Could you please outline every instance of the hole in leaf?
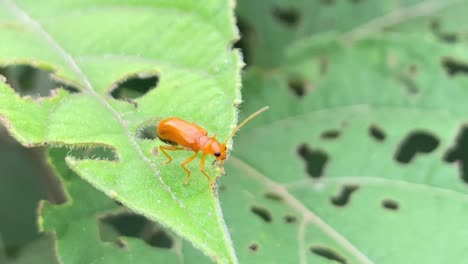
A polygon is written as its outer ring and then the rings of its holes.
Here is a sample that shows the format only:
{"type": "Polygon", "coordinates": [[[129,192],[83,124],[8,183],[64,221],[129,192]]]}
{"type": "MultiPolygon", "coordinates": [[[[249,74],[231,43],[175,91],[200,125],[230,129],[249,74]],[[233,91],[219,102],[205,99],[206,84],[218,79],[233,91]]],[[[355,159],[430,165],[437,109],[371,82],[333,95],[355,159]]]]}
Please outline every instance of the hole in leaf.
{"type": "Polygon", "coordinates": [[[395,200],[386,199],[382,201],[382,206],[384,209],[393,210],[397,210],[399,209],[399,205],[398,202],[394,201],[395,200]]]}
{"type": "Polygon", "coordinates": [[[297,26],[299,21],[300,16],[298,10],[294,8],[290,7],[288,7],[288,8],[275,6],[272,12],[273,16],[277,21],[286,26],[292,28],[297,26]]]}
{"type": "Polygon", "coordinates": [[[154,125],[150,125],[146,126],[141,129],[138,130],[137,135],[138,138],[143,139],[155,140],[157,137],[156,128],[156,124],[154,125]]]}
{"type": "Polygon", "coordinates": [[[321,246],[312,246],[311,248],[310,246],[310,251],[315,254],[321,257],[325,258],[329,260],[335,261],[339,263],[346,264],[347,262],[345,258],[341,256],[335,251],[329,248],[328,248],[321,246]]]}
{"type": "Polygon", "coordinates": [[[90,159],[101,160],[118,161],[118,156],[114,148],[104,145],[89,145],[79,146],[73,145],[72,148],[68,151],[67,155],[71,156],[77,159],[90,159]]]}
{"type": "Polygon", "coordinates": [[[303,79],[296,77],[290,77],[288,80],[288,85],[289,89],[293,94],[299,98],[301,98],[305,96],[309,89],[310,91],[310,85],[308,85],[303,79]]]}
{"type": "Polygon", "coordinates": [[[419,131],[417,132],[413,132],[406,137],[403,141],[396,153],[395,158],[398,162],[403,163],[407,163],[411,162],[414,157],[419,153],[429,153],[435,150],[439,144],[439,140],[435,136],[431,134],[426,132],[419,131]]]}
{"type": "Polygon", "coordinates": [[[462,180],[466,183],[468,183],[468,126],[464,126],[461,130],[458,135],[454,146],[448,150],[444,155],[444,161],[449,162],[459,162],[460,164],[459,168],[462,180]]]}
{"type": "Polygon", "coordinates": [[[329,130],[324,132],[323,132],[320,137],[323,139],[335,139],[339,137],[340,135],[340,131],[338,130],[329,130]]]}
{"type": "Polygon", "coordinates": [[[249,247],[248,247],[251,252],[257,252],[259,249],[259,245],[256,243],[251,243],[253,244],[249,245],[249,247]]]}
{"type": "Polygon", "coordinates": [[[287,223],[293,223],[297,221],[297,220],[295,216],[287,215],[285,216],[284,217],[284,221],[287,223]]]}
{"type": "Polygon", "coordinates": [[[468,74],[468,64],[466,63],[461,62],[451,58],[445,58],[442,60],[442,64],[446,71],[448,75],[453,76],[457,75],[458,74],[468,74]]]}
{"type": "Polygon", "coordinates": [[[252,206],[254,207],[251,207],[251,211],[256,215],[262,219],[263,221],[268,222],[268,223],[272,221],[272,216],[270,212],[266,209],[261,207],[256,206],[252,206]]]}
{"type": "Polygon", "coordinates": [[[120,236],[140,238],[147,244],[153,247],[171,249],[174,243],[172,239],[164,230],[157,227],[154,223],[139,215],[128,213],[122,213],[115,215],[107,215],[99,219],[100,235],[102,241],[108,241],[120,244],[118,239],[120,236]]]}
{"type": "Polygon", "coordinates": [[[114,227],[118,231],[120,235],[132,237],[138,237],[144,228],[144,224],[148,221],[144,217],[134,214],[118,214],[120,215],[115,215],[104,217],[106,218],[101,219],[102,222],[110,225],[114,227]]]}
{"type": "Polygon", "coordinates": [[[250,50],[249,45],[250,41],[254,36],[254,31],[250,25],[246,23],[244,19],[238,15],[237,20],[237,26],[239,30],[240,33],[240,37],[238,41],[234,43],[233,47],[236,48],[240,49],[242,54],[243,54],[243,58],[246,65],[250,65],[250,50]]]}
{"type": "Polygon", "coordinates": [[[276,193],[272,192],[268,192],[264,194],[265,198],[266,198],[273,201],[282,201],[283,199],[283,197],[276,193]]]}
{"type": "Polygon", "coordinates": [[[343,185],[340,192],[337,196],[333,197],[330,199],[332,204],[336,206],[340,206],[341,207],[346,205],[350,201],[351,195],[354,192],[360,187],[356,185],[343,185]]]}
{"type": "Polygon", "coordinates": [[[172,248],[173,244],[172,238],[165,232],[162,230],[158,230],[151,235],[147,241],[147,243],[155,247],[160,248],[165,248],[169,249],[172,248]]]}
{"type": "Polygon", "coordinates": [[[320,150],[313,150],[306,144],[301,144],[298,149],[298,153],[302,158],[306,164],[306,169],[309,176],[313,178],[317,178],[323,175],[324,170],[325,166],[329,159],[328,155],[324,152],[320,150]]]}
{"type": "Polygon", "coordinates": [[[375,125],[371,125],[369,128],[369,135],[377,141],[381,142],[385,140],[386,136],[384,131],[382,129],[375,125]]]}
{"type": "Polygon", "coordinates": [[[159,77],[154,74],[149,74],[141,73],[129,77],[115,85],[116,86],[111,92],[111,96],[116,99],[119,99],[128,101],[133,102],[132,100],[140,97],[144,95],[156,87],[159,81],[159,77]]]}
{"type": "Polygon", "coordinates": [[[0,75],[5,76],[7,83],[21,96],[29,96],[33,98],[44,97],[51,96],[53,89],[62,88],[71,93],[76,93],[80,91],[76,88],[59,82],[52,78],[52,72],[48,71],[28,65],[11,65],[4,67],[0,67],[0,75]]]}

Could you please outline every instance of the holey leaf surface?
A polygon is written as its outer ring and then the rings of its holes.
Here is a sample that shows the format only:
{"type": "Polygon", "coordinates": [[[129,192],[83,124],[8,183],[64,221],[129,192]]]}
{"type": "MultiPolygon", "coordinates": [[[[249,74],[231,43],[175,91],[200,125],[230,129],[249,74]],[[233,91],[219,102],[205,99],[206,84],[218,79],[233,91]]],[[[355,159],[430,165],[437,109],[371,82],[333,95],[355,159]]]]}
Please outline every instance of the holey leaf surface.
{"type": "MultiPolygon", "coordinates": [[[[186,174],[178,165],[191,154],[183,151],[174,154],[174,162],[167,166],[160,166],[166,159],[151,150],[161,141],[145,139],[141,131],[153,131],[158,119],[174,116],[196,122],[221,139],[225,138],[236,120],[234,106],[240,102],[239,84],[240,54],[230,48],[237,35],[232,12],[233,1],[105,1],[53,1],[22,1],[0,0],[0,66],[24,64],[50,71],[54,78],[68,87],[73,87],[74,94],[58,88],[48,97],[20,97],[3,79],[0,85],[0,118],[10,133],[24,145],[31,146],[47,144],[74,147],[100,147],[113,154],[113,160],[97,157],[79,159],[68,156],[67,163],[74,171],[96,187],[133,210],[169,227],[213,259],[222,263],[237,262],[222,216],[216,195],[209,187],[205,177],[200,173],[197,160],[191,164],[192,176],[189,186],[183,187],[186,174]],[[157,86],[132,101],[112,97],[113,90],[129,78],[138,78],[152,75],[157,81],[157,86]]],[[[215,176],[215,172],[209,165],[209,173],[215,176]]]]}
{"type": "Polygon", "coordinates": [[[460,10],[466,10],[465,1],[333,1],[271,1],[255,4],[251,1],[240,1],[247,29],[251,32],[246,48],[252,62],[244,78],[243,95],[248,98],[242,108],[246,115],[264,104],[271,109],[236,137],[236,147],[226,167],[230,174],[223,178],[220,198],[225,209],[224,214],[240,259],[241,263],[374,263],[378,264],[445,263],[467,263],[468,175],[467,143],[468,83],[467,73],[468,51],[464,43],[448,43],[430,32],[430,16],[439,18],[439,10],[446,17],[460,10]],[[304,33],[313,23],[307,22],[313,17],[322,19],[335,33],[304,33]],[[268,57],[261,45],[274,49],[280,57],[268,57]],[[267,45],[278,38],[283,47],[267,45]],[[297,17],[297,23],[293,25],[282,23],[291,21],[290,17],[297,17]],[[358,33],[353,39],[346,32],[358,33]],[[286,34],[298,39],[285,39],[286,34]]]}

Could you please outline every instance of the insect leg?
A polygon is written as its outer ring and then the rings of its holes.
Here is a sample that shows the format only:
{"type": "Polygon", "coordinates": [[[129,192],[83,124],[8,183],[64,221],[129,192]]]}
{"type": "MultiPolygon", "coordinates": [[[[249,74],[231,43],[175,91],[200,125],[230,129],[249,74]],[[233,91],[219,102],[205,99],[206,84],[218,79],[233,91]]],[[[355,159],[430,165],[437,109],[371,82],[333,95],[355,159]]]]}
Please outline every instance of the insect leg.
{"type": "Polygon", "coordinates": [[[183,168],[188,174],[188,175],[185,181],[184,180],[184,185],[187,185],[189,181],[191,174],[190,170],[186,167],[186,165],[193,161],[197,156],[198,152],[195,152],[194,155],[193,155],[183,162],[181,165],[183,168]]]}
{"type": "Polygon", "coordinates": [[[201,158],[200,167],[201,171],[207,178],[210,185],[211,186],[213,186],[213,182],[212,182],[210,177],[206,171],[205,170],[205,161],[206,155],[203,155],[201,158]]]}
{"type": "Polygon", "coordinates": [[[165,151],[168,150],[174,151],[177,150],[183,150],[184,148],[176,146],[164,145],[162,145],[159,147],[162,152],[168,159],[169,160],[164,163],[166,165],[170,163],[174,159],[165,151]]]}

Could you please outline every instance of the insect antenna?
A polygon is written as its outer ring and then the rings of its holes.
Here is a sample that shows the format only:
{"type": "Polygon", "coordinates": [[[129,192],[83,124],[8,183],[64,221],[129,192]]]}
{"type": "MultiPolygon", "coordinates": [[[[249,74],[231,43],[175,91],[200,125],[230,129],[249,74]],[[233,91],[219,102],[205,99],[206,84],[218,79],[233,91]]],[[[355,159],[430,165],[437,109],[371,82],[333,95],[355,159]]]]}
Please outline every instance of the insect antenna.
{"type": "Polygon", "coordinates": [[[227,143],[240,129],[243,126],[252,119],[268,109],[269,109],[269,106],[264,106],[264,107],[258,110],[245,119],[245,120],[236,127],[233,130],[227,139],[224,144],[228,144],[227,143]]]}

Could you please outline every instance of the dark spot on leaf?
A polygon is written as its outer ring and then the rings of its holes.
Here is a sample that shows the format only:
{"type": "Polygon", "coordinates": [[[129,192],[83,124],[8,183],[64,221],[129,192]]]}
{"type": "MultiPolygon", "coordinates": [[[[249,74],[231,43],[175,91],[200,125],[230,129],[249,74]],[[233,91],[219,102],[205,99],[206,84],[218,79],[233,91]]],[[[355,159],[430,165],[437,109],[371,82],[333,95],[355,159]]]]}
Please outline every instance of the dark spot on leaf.
{"type": "Polygon", "coordinates": [[[311,248],[310,246],[310,251],[315,254],[321,257],[325,258],[329,260],[335,261],[339,263],[346,264],[347,262],[345,258],[341,256],[335,251],[329,248],[328,248],[321,246],[312,246],[311,248]]]}
{"type": "Polygon", "coordinates": [[[397,76],[397,80],[404,86],[406,92],[410,95],[414,95],[418,94],[420,90],[418,86],[412,77],[408,74],[401,74],[397,76]]]}
{"type": "Polygon", "coordinates": [[[307,173],[308,173],[310,177],[315,178],[317,178],[323,175],[324,170],[325,166],[329,159],[328,155],[324,152],[320,150],[314,150],[310,148],[307,144],[303,144],[298,147],[298,153],[302,158],[306,164],[307,173]]]}
{"type": "Polygon", "coordinates": [[[337,196],[333,197],[330,199],[332,204],[336,206],[340,206],[340,207],[344,206],[350,201],[351,195],[354,192],[360,187],[356,185],[344,185],[341,190],[339,194],[337,196]]]}
{"type": "Polygon", "coordinates": [[[282,201],[283,199],[283,197],[276,193],[272,192],[268,192],[264,194],[265,198],[266,198],[273,201],[282,201]]]}
{"type": "Polygon", "coordinates": [[[121,236],[138,238],[143,240],[147,244],[153,247],[170,249],[174,245],[172,238],[162,229],[158,227],[152,222],[146,219],[145,217],[131,213],[122,213],[114,215],[105,215],[99,219],[100,232],[101,240],[113,242],[119,244],[118,238],[121,236]],[[114,229],[114,233],[107,231],[110,228],[114,229]]]}
{"type": "Polygon", "coordinates": [[[460,164],[459,167],[461,178],[465,183],[468,183],[468,126],[464,126],[461,130],[458,135],[454,146],[448,150],[444,155],[444,161],[449,162],[457,162],[460,164]]]}
{"type": "Polygon", "coordinates": [[[417,131],[418,132],[413,132],[408,135],[403,141],[399,147],[396,153],[395,158],[398,162],[403,163],[407,163],[411,162],[414,157],[419,153],[429,153],[435,150],[439,144],[439,140],[433,135],[427,132],[417,131]]]}
{"type": "Polygon", "coordinates": [[[458,41],[459,39],[458,35],[456,33],[444,32],[444,31],[441,26],[440,20],[436,19],[432,19],[430,22],[430,28],[433,34],[439,39],[444,42],[449,43],[454,43],[458,41]]]}
{"type": "Polygon", "coordinates": [[[141,97],[156,87],[159,81],[159,77],[154,74],[149,74],[141,73],[129,77],[118,83],[116,83],[111,92],[111,96],[116,99],[124,100],[130,102],[134,104],[133,100],[141,97]]]}
{"type": "Polygon", "coordinates": [[[297,220],[295,216],[287,215],[285,216],[284,217],[284,221],[287,223],[293,223],[297,221],[297,220]]]}
{"type": "Polygon", "coordinates": [[[291,7],[287,7],[289,8],[275,6],[272,11],[273,16],[277,21],[286,26],[292,28],[297,26],[300,18],[300,15],[297,9],[291,7]]]}
{"type": "Polygon", "coordinates": [[[377,141],[382,142],[380,141],[384,141],[386,137],[385,133],[382,129],[375,125],[371,125],[369,128],[369,135],[377,141]]]}
{"type": "Polygon", "coordinates": [[[272,216],[270,212],[266,209],[262,207],[256,206],[252,206],[250,211],[259,217],[264,221],[267,222],[271,222],[272,220],[272,216]]]}
{"type": "Polygon", "coordinates": [[[256,243],[251,243],[253,244],[249,245],[249,247],[248,247],[251,252],[257,252],[259,249],[259,245],[256,243]]]}
{"type": "Polygon", "coordinates": [[[323,132],[320,137],[323,139],[335,139],[339,137],[340,135],[340,131],[338,130],[328,130],[324,132],[323,132]]]}
{"type": "Polygon", "coordinates": [[[288,85],[289,89],[293,94],[299,98],[301,98],[305,96],[309,89],[310,91],[310,85],[308,85],[303,79],[296,76],[297,77],[290,77],[288,80],[288,85]]]}
{"type": "Polygon", "coordinates": [[[118,156],[114,148],[104,145],[86,145],[82,146],[73,146],[73,148],[68,151],[67,155],[70,156],[74,157],[76,159],[90,159],[101,160],[118,161],[118,156]]]}
{"type": "Polygon", "coordinates": [[[52,72],[29,65],[12,65],[4,67],[0,67],[0,75],[2,75],[6,78],[6,82],[21,96],[29,96],[33,98],[44,97],[51,96],[53,90],[60,88],[64,89],[71,93],[76,93],[80,91],[77,88],[60,82],[52,78],[52,72]]]}
{"type": "Polygon", "coordinates": [[[460,74],[468,74],[468,64],[460,61],[458,61],[452,58],[445,58],[442,60],[442,64],[448,75],[453,76],[460,74]]]}
{"type": "Polygon", "coordinates": [[[382,206],[384,209],[393,210],[397,210],[399,209],[399,205],[396,201],[388,199],[386,199],[382,201],[382,206]]]}

